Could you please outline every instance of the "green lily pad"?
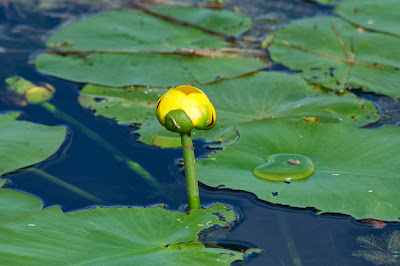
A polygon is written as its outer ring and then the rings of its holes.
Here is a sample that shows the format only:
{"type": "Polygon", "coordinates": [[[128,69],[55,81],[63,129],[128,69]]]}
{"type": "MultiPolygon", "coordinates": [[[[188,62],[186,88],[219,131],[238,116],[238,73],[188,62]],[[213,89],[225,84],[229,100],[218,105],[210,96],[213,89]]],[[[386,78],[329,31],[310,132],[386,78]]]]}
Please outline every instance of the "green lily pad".
{"type": "Polygon", "coordinates": [[[17,119],[21,114],[16,112],[8,112],[10,113],[6,113],[0,114],[0,124],[2,124],[8,121],[17,119]]]}
{"type": "Polygon", "coordinates": [[[0,189],[0,224],[8,222],[19,217],[35,211],[42,210],[43,206],[42,202],[38,199],[32,196],[16,191],[5,189],[0,189]]]}
{"type": "MultiPolygon", "coordinates": [[[[126,51],[135,50],[158,51],[172,51],[172,47],[179,47],[191,49],[223,47],[229,44],[217,38],[198,29],[171,23],[137,10],[131,10],[129,11],[116,11],[93,16],[69,25],[52,35],[46,42],[48,47],[60,46],[59,49],[64,50],[112,51],[126,51]]],[[[214,17],[218,20],[218,15],[214,17]]]]}
{"type": "MultiPolygon", "coordinates": [[[[212,187],[222,186],[231,189],[248,191],[256,194],[258,198],[274,203],[304,208],[309,207],[314,207],[322,213],[326,212],[347,214],[359,219],[370,218],[388,221],[400,221],[400,202],[398,198],[398,192],[400,188],[400,179],[398,174],[400,170],[398,147],[400,143],[400,128],[388,126],[378,129],[362,129],[342,124],[329,124],[299,121],[298,119],[270,119],[265,120],[239,124],[236,129],[240,132],[240,138],[238,142],[229,146],[204,160],[198,160],[197,167],[200,182],[212,187]],[[285,181],[271,181],[258,177],[253,174],[254,169],[266,163],[265,159],[277,154],[295,154],[308,158],[314,164],[315,172],[304,180],[293,180],[288,172],[282,171],[285,181]]],[[[293,159],[288,156],[288,163],[293,159]]]]}
{"type": "MultiPolygon", "coordinates": [[[[230,44],[212,35],[194,27],[185,26],[166,21],[138,10],[130,11],[117,11],[90,17],[70,25],[57,32],[48,39],[47,45],[68,54],[41,54],[36,59],[36,68],[46,74],[73,81],[113,86],[143,85],[165,87],[191,83],[206,83],[225,78],[231,78],[261,69],[266,67],[266,63],[255,58],[226,56],[219,55],[218,48],[225,48],[230,44]],[[193,49],[205,49],[212,48],[217,50],[209,50],[201,55],[193,54],[193,49]]],[[[244,15],[228,12],[197,11],[193,8],[186,8],[188,17],[196,18],[201,25],[207,22],[207,26],[215,26],[217,31],[222,27],[232,26],[238,32],[238,26],[227,21],[227,17],[234,18],[235,24],[239,20],[243,21],[244,15]],[[225,21],[221,26],[220,21],[225,21]]],[[[165,12],[173,12],[170,6],[165,12]]],[[[186,9],[177,8],[178,13],[186,9]]]]}
{"type": "Polygon", "coordinates": [[[189,263],[197,265],[228,265],[235,260],[242,260],[243,253],[220,248],[207,248],[199,242],[197,234],[201,231],[215,225],[228,226],[230,221],[235,220],[233,212],[221,204],[216,204],[208,209],[192,210],[190,215],[168,211],[160,207],[146,208],[97,208],[92,210],[69,213],[63,213],[59,207],[50,208],[30,215],[24,216],[0,227],[0,258],[3,263],[9,265],[47,265],[80,264],[135,265],[183,265],[189,263]]]}
{"type": "Polygon", "coordinates": [[[66,134],[66,130],[65,127],[52,127],[30,123],[30,122],[12,120],[20,114],[10,113],[7,114],[0,114],[0,164],[0,176],[6,173],[37,163],[46,159],[56,152],[63,142],[66,134]]]}
{"type": "Polygon", "coordinates": [[[400,79],[400,54],[398,50],[400,39],[392,36],[360,30],[348,23],[336,17],[315,17],[294,22],[277,31],[275,41],[270,47],[271,56],[274,61],[279,62],[293,69],[302,70],[299,75],[312,83],[336,90],[341,90],[347,88],[361,88],[365,91],[370,91],[396,98],[400,98],[400,90],[398,86],[400,79]],[[347,59],[338,37],[335,33],[335,27],[344,44],[347,54],[347,59]]]}
{"type": "MultiPolygon", "coordinates": [[[[218,120],[217,127],[207,131],[193,130],[193,137],[206,139],[208,141],[231,141],[235,139],[237,134],[233,128],[236,123],[274,117],[318,117],[320,122],[336,123],[341,122],[361,126],[374,122],[379,119],[379,115],[375,107],[372,103],[360,100],[351,93],[346,93],[341,96],[310,87],[304,80],[294,75],[274,72],[260,72],[248,77],[222,81],[212,84],[198,87],[206,93],[216,109],[218,120]]],[[[180,147],[180,135],[168,131],[158,123],[155,114],[155,108],[158,98],[167,91],[166,89],[148,88],[117,88],[88,85],[83,88],[79,100],[82,106],[94,110],[96,115],[101,115],[113,119],[122,124],[142,124],[138,132],[141,136],[139,140],[147,144],[165,147],[180,147]]]]}
{"type": "Polygon", "coordinates": [[[400,37],[399,17],[400,9],[400,2],[397,0],[382,0],[378,1],[374,0],[342,0],[335,8],[336,13],[343,17],[347,20],[360,26],[367,29],[389,34],[400,37]]]}
{"type": "Polygon", "coordinates": [[[250,72],[256,71],[266,66],[263,62],[252,58],[214,58],[160,54],[119,54],[95,53],[83,57],[42,54],[36,59],[36,65],[39,70],[46,74],[77,82],[92,83],[111,86],[146,85],[164,87],[192,83],[206,83],[218,80],[222,78],[233,78],[244,74],[250,72]]]}
{"type": "Polygon", "coordinates": [[[237,12],[233,12],[226,10],[221,10],[202,8],[179,6],[162,6],[151,9],[159,13],[173,17],[179,20],[185,21],[223,34],[238,37],[244,33],[251,28],[252,24],[251,19],[243,14],[237,12]]]}

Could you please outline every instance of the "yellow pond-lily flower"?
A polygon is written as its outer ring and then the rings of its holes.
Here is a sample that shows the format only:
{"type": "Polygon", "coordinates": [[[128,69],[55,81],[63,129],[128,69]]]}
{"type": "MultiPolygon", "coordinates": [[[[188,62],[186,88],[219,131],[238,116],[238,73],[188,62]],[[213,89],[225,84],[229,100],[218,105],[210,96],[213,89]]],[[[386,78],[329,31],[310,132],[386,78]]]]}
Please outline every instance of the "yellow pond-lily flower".
{"type": "Polygon", "coordinates": [[[179,132],[180,127],[191,128],[185,131],[189,131],[193,127],[197,129],[204,130],[211,129],[216,123],[217,119],[215,109],[206,95],[199,89],[195,87],[187,85],[181,85],[170,90],[159,98],[156,108],[156,112],[159,122],[169,130],[179,132]],[[185,125],[184,119],[181,119],[182,115],[177,113],[180,111],[184,111],[183,116],[188,117],[191,122],[190,126],[185,125]],[[170,116],[175,125],[173,129],[168,126],[168,118],[166,119],[167,115],[170,116]],[[175,126],[179,128],[176,130],[175,126]]]}

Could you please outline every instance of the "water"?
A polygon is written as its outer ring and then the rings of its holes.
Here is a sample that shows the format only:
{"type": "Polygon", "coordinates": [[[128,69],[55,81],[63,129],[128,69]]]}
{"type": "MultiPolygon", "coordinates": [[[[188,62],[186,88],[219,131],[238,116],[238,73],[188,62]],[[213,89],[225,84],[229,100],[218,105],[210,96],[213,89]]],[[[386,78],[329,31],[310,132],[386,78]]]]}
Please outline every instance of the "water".
{"type": "MultiPolygon", "coordinates": [[[[82,108],[77,101],[79,90],[83,85],[45,76],[37,72],[32,64],[32,54],[44,48],[43,36],[61,23],[86,14],[120,6],[118,1],[98,1],[96,5],[90,5],[82,1],[79,5],[68,2],[43,10],[32,10],[11,4],[8,8],[0,7],[0,49],[7,51],[0,54],[0,80],[12,75],[20,75],[30,80],[51,83],[57,91],[51,103],[88,126],[125,154],[148,170],[162,184],[162,192],[150,186],[94,141],[74,127],[39,106],[18,107],[0,102],[0,111],[23,111],[22,120],[49,125],[68,125],[68,136],[60,150],[51,158],[35,166],[102,199],[110,206],[148,206],[164,203],[170,210],[183,210],[186,203],[185,183],[183,173],[179,166],[179,160],[182,156],[180,149],[163,149],[147,146],[137,141],[136,128],[117,125],[112,120],[94,116],[90,111],[82,108]]],[[[223,246],[238,250],[250,248],[261,248],[263,252],[248,258],[247,265],[295,265],[296,258],[300,258],[303,265],[369,265],[365,260],[351,256],[353,251],[360,249],[355,241],[358,236],[381,233],[400,229],[399,223],[389,223],[382,229],[375,229],[359,222],[348,216],[329,214],[318,215],[315,209],[298,209],[270,204],[257,199],[254,195],[248,192],[212,189],[201,184],[200,193],[203,206],[208,206],[218,201],[231,206],[237,214],[238,220],[233,227],[226,230],[215,228],[201,234],[202,241],[209,246],[223,246]]],[[[253,17],[256,23],[255,30],[249,33],[251,37],[260,37],[293,19],[331,13],[332,8],[313,3],[291,0],[287,1],[236,1],[241,11],[253,17]],[[271,21],[267,26],[258,24],[266,21],[271,21]]],[[[44,202],[45,206],[61,205],[64,211],[72,211],[94,206],[96,203],[83,198],[30,172],[22,172],[3,176],[9,179],[6,188],[19,190],[37,196],[44,202]]],[[[377,127],[386,124],[398,124],[400,120],[400,106],[398,102],[389,98],[369,93],[357,92],[360,96],[377,104],[383,116],[381,120],[373,126],[377,127]]],[[[211,151],[203,141],[194,141],[196,157],[204,156],[211,151]]],[[[273,70],[286,71],[285,67],[273,64],[273,70]]],[[[4,82],[0,85],[4,90],[4,82]]]]}
{"type": "Polygon", "coordinates": [[[253,170],[253,174],[258,177],[264,179],[272,181],[280,181],[291,182],[291,180],[297,180],[304,179],[310,176],[314,173],[315,169],[312,161],[308,158],[302,155],[296,154],[274,154],[265,158],[266,163],[261,165],[257,167],[253,170]]]}

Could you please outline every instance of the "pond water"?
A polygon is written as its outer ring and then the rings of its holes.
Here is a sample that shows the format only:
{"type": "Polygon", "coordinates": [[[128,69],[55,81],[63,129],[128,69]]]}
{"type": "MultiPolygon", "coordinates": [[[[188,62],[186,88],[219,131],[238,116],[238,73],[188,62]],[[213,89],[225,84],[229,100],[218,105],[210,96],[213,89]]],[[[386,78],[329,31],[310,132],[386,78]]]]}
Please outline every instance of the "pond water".
{"type": "MultiPolygon", "coordinates": [[[[107,206],[150,206],[162,203],[172,210],[183,210],[186,203],[185,181],[183,173],[179,166],[179,160],[182,156],[180,149],[162,149],[145,145],[137,141],[136,128],[118,125],[110,119],[95,116],[88,110],[82,109],[77,100],[79,89],[84,85],[61,80],[43,75],[35,70],[32,59],[39,50],[44,48],[44,37],[61,24],[85,15],[122,6],[122,2],[112,1],[67,1],[63,4],[53,4],[59,1],[25,1],[19,0],[0,7],[0,69],[1,89],[5,89],[3,81],[7,76],[18,75],[30,80],[51,83],[57,91],[51,103],[89,127],[111,143],[115,147],[148,170],[161,184],[162,190],[156,190],[131,171],[114,156],[84,134],[77,128],[39,106],[18,107],[4,102],[0,102],[0,112],[13,110],[23,112],[21,119],[47,125],[68,125],[68,137],[59,151],[51,158],[34,166],[84,190],[105,201],[107,206]]],[[[253,255],[244,263],[248,265],[368,265],[367,261],[352,256],[352,252],[359,248],[356,242],[356,237],[371,234],[378,235],[387,231],[400,230],[399,223],[389,223],[382,229],[374,229],[348,216],[329,214],[318,215],[314,209],[298,209],[274,205],[259,200],[251,193],[236,191],[214,189],[201,185],[200,190],[202,205],[207,206],[218,201],[233,207],[239,219],[229,230],[211,229],[201,234],[202,241],[209,246],[215,245],[237,249],[258,248],[263,250],[261,254],[253,255]]],[[[241,1],[234,1],[242,12],[252,17],[256,24],[249,36],[259,38],[292,20],[304,17],[332,13],[331,7],[305,1],[241,1]]],[[[31,172],[27,171],[5,175],[9,180],[5,187],[34,195],[44,202],[45,207],[60,205],[65,212],[88,208],[98,203],[83,198],[31,172]]],[[[378,127],[386,124],[397,125],[400,120],[400,104],[396,101],[383,96],[357,91],[358,95],[375,103],[381,112],[382,119],[370,127],[378,127]]],[[[212,152],[203,141],[195,141],[196,157],[203,157],[212,152]]],[[[273,64],[272,69],[282,71],[288,71],[282,66],[273,64]]]]}

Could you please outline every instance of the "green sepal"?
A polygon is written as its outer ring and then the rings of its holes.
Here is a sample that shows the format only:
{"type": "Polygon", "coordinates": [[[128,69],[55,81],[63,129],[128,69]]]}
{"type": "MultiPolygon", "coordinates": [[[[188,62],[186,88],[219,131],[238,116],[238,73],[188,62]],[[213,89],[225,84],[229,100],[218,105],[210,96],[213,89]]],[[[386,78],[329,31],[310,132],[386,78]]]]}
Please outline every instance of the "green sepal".
{"type": "Polygon", "coordinates": [[[25,95],[26,91],[35,86],[33,83],[19,76],[13,76],[5,79],[5,81],[7,85],[7,90],[11,92],[14,92],[22,96],[25,95]]]}
{"type": "Polygon", "coordinates": [[[193,129],[193,125],[191,120],[189,116],[187,115],[185,111],[181,110],[175,110],[168,112],[165,118],[165,127],[170,131],[180,133],[188,133],[193,129]]]}

